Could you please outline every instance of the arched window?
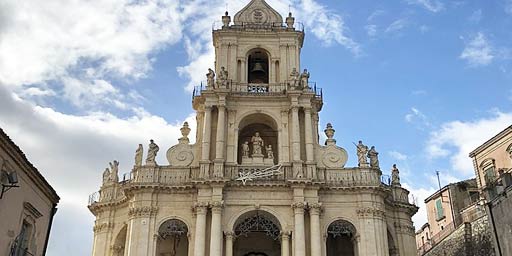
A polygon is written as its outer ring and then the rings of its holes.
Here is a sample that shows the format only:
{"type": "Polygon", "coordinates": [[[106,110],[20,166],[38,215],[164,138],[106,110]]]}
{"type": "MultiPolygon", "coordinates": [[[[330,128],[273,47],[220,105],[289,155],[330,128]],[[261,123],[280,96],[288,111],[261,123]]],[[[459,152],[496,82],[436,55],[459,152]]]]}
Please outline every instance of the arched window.
{"type": "Polygon", "coordinates": [[[330,224],[327,231],[327,256],[355,256],[357,251],[356,244],[354,240],[356,234],[356,230],[354,226],[350,222],[343,220],[337,220],[330,224]]]}
{"type": "Polygon", "coordinates": [[[189,246],[187,234],[188,234],[188,229],[185,223],[179,220],[175,219],[171,219],[166,221],[159,227],[158,232],[157,255],[184,256],[188,256],[188,248],[189,246]]]}
{"type": "Polygon", "coordinates": [[[495,160],[491,158],[487,158],[480,164],[480,168],[484,177],[485,182],[486,186],[491,184],[495,181],[496,177],[496,171],[495,160]]]}
{"type": "Polygon", "coordinates": [[[265,84],[269,84],[269,57],[266,51],[258,48],[259,49],[254,49],[249,52],[248,57],[247,66],[248,70],[247,75],[248,73],[248,83],[265,84]]]}

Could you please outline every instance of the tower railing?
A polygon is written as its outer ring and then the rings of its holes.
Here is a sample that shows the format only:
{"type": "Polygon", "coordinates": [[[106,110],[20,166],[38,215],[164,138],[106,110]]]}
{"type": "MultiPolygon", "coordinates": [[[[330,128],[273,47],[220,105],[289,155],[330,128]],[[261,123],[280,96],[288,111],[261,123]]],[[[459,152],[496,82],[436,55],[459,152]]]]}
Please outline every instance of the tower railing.
{"type": "Polygon", "coordinates": [[[299,31],[304,32],[304,24],[301,22],[294,22],[293,26],[289,28],[286,23],[282,22],[262,23],[247,22],[243,22],[239,24],[235,24],[231,23],[225,27],[222,21],[217,21],[212,24],[212,31],[221,30],[259,30],[282,31],[299,31]]]}

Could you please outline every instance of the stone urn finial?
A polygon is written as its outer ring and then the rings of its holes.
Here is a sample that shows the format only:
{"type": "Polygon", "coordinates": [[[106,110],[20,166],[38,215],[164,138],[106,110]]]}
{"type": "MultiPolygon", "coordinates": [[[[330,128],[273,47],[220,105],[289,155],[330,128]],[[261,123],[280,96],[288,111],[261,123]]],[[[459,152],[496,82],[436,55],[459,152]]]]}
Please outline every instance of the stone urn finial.
{"type": "Polygon", "coordinates": [[[179,140],[180,144],[188,144],[189,142],[188,136],[190,133],[191,129],[189,127],[188,122],[184,122],[183,127],[180,129],[182,136],[179,140]]]}
{"type": "Polygon", "coordinates": [[[327,123],[326,128],[324,131],[324,132],[327,137],[327,141],[326,139],[325,145],[329,145],[336,144],[336,140],[332,137],[334,137],[335,131],[333,128],[331,123],[327,123]]]}

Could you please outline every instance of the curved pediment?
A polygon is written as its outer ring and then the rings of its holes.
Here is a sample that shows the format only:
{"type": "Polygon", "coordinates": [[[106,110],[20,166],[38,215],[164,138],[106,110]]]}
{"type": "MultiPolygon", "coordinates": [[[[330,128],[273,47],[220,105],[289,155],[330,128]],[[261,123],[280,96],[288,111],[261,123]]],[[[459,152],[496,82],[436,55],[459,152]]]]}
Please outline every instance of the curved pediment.
{"type": "Polygon", "coordinates": [[[283,23],[283,19],[281,15],[263,0],[253,0],[235,15],[234,20],[234,25],[251,24],[272,24],[279,23],[279,24],[283,23]]]}

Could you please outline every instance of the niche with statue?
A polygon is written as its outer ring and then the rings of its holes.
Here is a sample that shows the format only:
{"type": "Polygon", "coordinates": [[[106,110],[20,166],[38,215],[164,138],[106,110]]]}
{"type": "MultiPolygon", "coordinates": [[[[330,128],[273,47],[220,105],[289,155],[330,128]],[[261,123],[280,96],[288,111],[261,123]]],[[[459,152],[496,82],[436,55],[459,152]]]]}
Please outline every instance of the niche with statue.
{"type": "Polygon", "coordinates": [[[273,120],[261,117],[267,117],[263,115],[253,115],[255,116],[247,118],[250,120],[254,118],[258,118],[258,123],[247,122],[240,131],[239,135],[238,158],[238,163],[242,165],[269,166],[276,164],[278,157],[278,134],[275,128],[273,120]]]}

